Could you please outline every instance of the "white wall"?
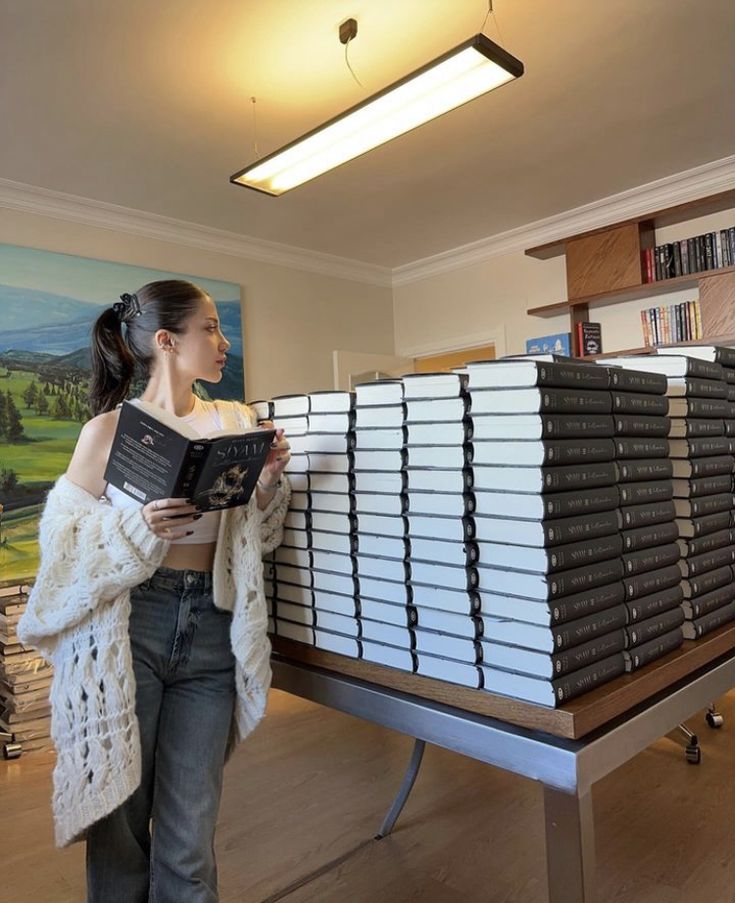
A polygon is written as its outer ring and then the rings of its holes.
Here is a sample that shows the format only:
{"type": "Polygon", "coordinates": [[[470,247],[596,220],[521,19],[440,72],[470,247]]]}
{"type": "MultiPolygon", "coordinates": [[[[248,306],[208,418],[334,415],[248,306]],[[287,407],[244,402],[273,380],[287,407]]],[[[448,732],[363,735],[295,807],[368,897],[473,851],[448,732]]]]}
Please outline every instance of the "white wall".
{"type": "MultiPolygon", "coordinates": [[[[524,353],[526,338],[569,331],[568,315],[549,318],[528,317],[525,312],[529,308],[566,300],[565,264],[563,256],[542,260],[527,257],[521,252],[491,258],[481,263],[396,287],[394,291],[395,354],[414,354],[416,348],[444,343],[445,349],[468,344],[467,337],[474,333],[480,338],[505,330],[505,354],[524,353]]],[[[590,319],[601,322],[604,351],[612,351],[640,346],[643,342],[639,311],[648,307],[666,305],[697,297],[696,288],[630,302],[590,307],[590,319]]],[[[660,244],[735,225],[735,209],[657,230],[656,243],[660,244]]]]}
{"type": "MultiPolygon", "coordinates": [[[[0,213],[0,242],[125,263],[232,282],[242,286],[247,398],[251,399],[333,388],[333,350],[394,354],[392,299],[391,289],[315,274],[118,232],[66,222],[38,215],[2,209],[0,213]]],[[[131,287],[120,286],[121,292],[131,287]]]]}

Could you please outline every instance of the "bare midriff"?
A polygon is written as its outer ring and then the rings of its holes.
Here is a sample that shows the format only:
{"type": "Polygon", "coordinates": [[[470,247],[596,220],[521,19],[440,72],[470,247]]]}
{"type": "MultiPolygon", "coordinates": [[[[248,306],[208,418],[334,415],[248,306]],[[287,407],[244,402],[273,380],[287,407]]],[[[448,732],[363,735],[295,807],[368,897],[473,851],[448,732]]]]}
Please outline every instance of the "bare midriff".
{"type": "Polygon", "coordinates": [[[215,555],[216,543],[203,543],[201,544],[171,544],[168,552],[163,561],[162,566],[178,570],[212,571],[215,555]]]}

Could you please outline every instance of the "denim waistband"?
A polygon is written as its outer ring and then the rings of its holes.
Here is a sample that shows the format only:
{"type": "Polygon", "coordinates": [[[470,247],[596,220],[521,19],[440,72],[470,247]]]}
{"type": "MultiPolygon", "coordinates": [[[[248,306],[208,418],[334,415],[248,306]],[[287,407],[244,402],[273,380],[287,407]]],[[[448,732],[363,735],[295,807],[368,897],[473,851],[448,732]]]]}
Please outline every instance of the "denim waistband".
{"type": "Polygon", "coordinates": [[[164,567],[159,567],[153,574],[148,582],[149,587],[158,587],[181,591],[191,589],[207,592],[212,590],[212,571],[183,570],[164,567]]]}

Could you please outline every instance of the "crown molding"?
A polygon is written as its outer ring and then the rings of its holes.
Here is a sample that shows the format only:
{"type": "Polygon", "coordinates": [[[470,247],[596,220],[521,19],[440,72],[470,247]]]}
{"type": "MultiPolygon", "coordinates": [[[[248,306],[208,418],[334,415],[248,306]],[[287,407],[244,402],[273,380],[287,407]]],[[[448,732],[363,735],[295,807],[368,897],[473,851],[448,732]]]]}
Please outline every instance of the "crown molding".
{"type": "Polygon", "coordinates": [[[621,192],[580,207],[401,266],[393,268],[393,287],[401,286],[454,270],[471,266],[491,258],[523,250],[645,214],[650,211],[683,203],[733,188],[735,184],[735,154],[716,161],[621,192]]]}
{"type": "Polygon", "coordinates": [[[121,206],[0,178],[0,207],[117,232],[125,233],[250,260],[382,287],[392,287],[391,269],[351,259],[255,238],[121,206]]]}

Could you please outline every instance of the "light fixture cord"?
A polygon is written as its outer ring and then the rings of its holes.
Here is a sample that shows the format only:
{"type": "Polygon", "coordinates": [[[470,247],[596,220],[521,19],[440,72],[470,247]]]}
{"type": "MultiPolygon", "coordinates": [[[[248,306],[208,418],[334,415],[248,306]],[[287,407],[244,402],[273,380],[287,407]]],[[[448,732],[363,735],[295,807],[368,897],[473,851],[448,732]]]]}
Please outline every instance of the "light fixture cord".
{"type": "Polygon", "coordinates": [[[252,110],[252,119],[253,141],[253,152],[256,158],[260,157],[258,146],[257,131],[256,101],[256,99],[253,95],[251,98],[252,110]]]}
{"type": "Polygon", "coordinates": [[[355,73],[350,63],[348,55],[348,49],[352,38],[348,38],[348,39],[345,43],[345,61],[347,66],[355,81],[360,87],[364,89],[364,87],[355,73]]]}
{"type": "Polygon", "coordinates": [[[493,6],[493,0],[488,0],[488,8],[480,30],[481,34],[483,32],[488,19],[492,15],[500,40],[501,44],[505,44],[493,6]]]}

